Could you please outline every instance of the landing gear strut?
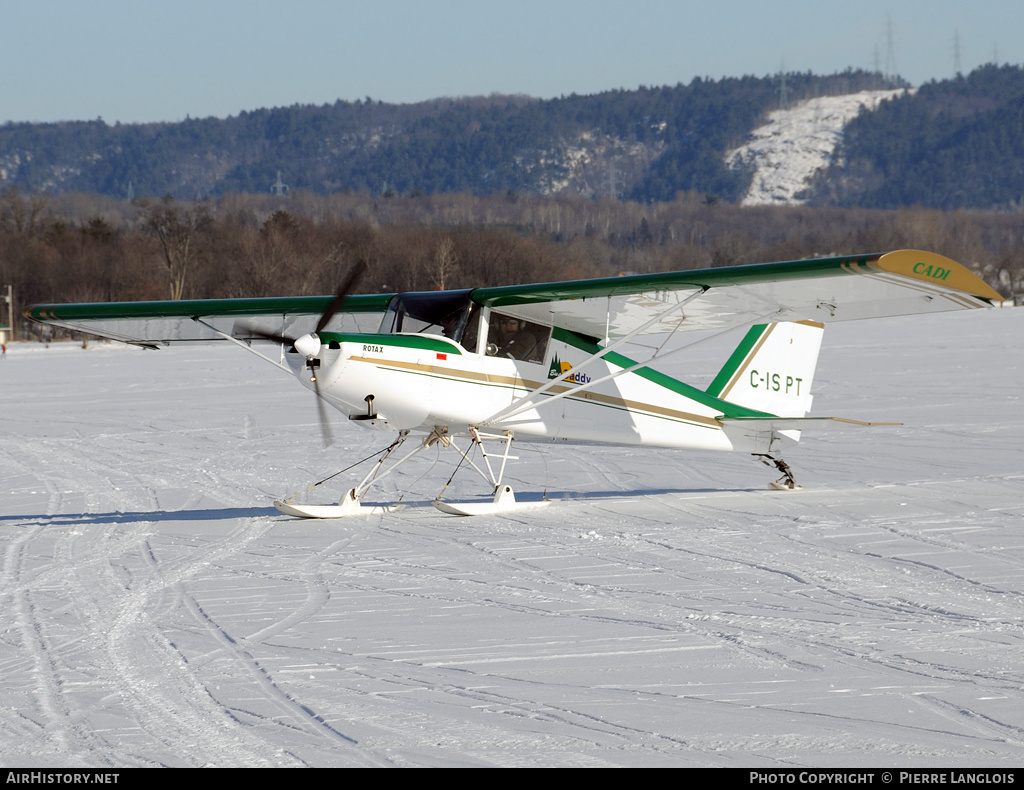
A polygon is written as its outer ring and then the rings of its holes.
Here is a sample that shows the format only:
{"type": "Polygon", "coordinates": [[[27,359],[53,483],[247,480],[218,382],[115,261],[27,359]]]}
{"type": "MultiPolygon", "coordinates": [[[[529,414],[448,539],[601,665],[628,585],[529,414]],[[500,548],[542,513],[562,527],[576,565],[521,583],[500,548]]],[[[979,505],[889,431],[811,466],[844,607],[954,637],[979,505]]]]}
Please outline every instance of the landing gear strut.
{"type": "Polygon", "coordinates": [[[486,481],[493,486],[494,496],[491,502],[448,503],[442,500],[444,489],[432,503],[436,509],[448,514],[465,516],[474,515],[489,515],[513,512],[518,510],[542,507],[549,504],[548,500],[537,502],[517,502],[511,486],[501,483],[507,460],[517,460],[517,457],[509,454],[513,437],[513,431],[506,431],[500,434],[483,433],[471,425],[470,430],[473,443],[480,447],[486,469],[486,473],[469,458],[468,452],[464,452],[453,443],[452,445],[469,465],[486,481]],[[501,452],[488,452],[483,445],[485,440],[505,445],[501,452]],[[501,459],[496,473],[491,464],[490,457],[501,459]]]}
{"type": "Polygon", "coordinates": [[[776,458],[767,454],[754,454],[754,457],[760,458],[762,463],[769,467],[773,466],[783,474],[779,479],[769,485],[776,490],[800,490],[802,487],[796,484],[791,468],[784,460],[776,458]]]}
{"type": "MultiPolygon", "coordinates": [[[[493,501],[452,503],[442,501],[443,491],[432,503],[438,510],[453,515],[482,515],[508,513],[520,510],[542,507],[549,504],[549,500],[517,502],[511,486],[501,483],[507,462],[517,458],[509,454],[513,437],[512,431],[495,434],[482,433],[470,426],[472,442],[480,446],[484,463],[484,470],[471,460],[466,452],[457,447],[445,428],[436,428],[404,456],[392,462],[390,467],[381,471],[386,460],[406,441],[409,430],[400,431],[398,438],[388,447],[373,455],[381,455],[358,486],[349,490],[337,505],[306,505],[294,504],[290,501],[275,501],[275,507],[287,515],[306,518],[337,518],[356,515],[377,515],[392,511],[393,507],[363,505],[362,499],[372,485],[421,452],[437,444],[455,449],[471,467],[493,487],[493,501]],[[488,452],[484,447],[484,441],[497,442],[502,449],[498,452],[488,452]],[[500,461],[496,468],[492,466],[492,457],[500,461]]],[[[309,487],[315,487],[352,468],[348,468],[309,487]]],[[[368,412],[372,412],[373,396],[367,396],[368,412]]],[[[370,413],[363,419],[373,419],[378,415],[370,413]]]]}

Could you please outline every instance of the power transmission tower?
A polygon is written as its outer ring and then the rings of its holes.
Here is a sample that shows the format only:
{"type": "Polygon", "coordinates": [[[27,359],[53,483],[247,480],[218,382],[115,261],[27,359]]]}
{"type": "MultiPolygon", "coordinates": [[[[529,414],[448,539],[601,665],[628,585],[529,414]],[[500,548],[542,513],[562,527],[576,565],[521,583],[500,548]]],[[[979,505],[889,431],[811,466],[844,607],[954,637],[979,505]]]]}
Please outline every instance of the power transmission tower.
{"type": "Polygon", "coordinates": [[[953,46],[954,52],[954,75],[958,76],[962,75],[961,52],[959,29],[955,29],[953,46]]]}
{"type": "Polygon", "coordinates": [[[276,182],[271,187],[271,193],[279,197],[288,196],[289,190],[289,186],[282,181],[282,175],[280,169],[277,172],[276,182]]]}
{"type": "Polygon", "coordinates": [[[889,15],[887,20],[886,51],[885,78],[889,87],[894,87],[897,74],[893,29],[891,15],[889,15]]]}

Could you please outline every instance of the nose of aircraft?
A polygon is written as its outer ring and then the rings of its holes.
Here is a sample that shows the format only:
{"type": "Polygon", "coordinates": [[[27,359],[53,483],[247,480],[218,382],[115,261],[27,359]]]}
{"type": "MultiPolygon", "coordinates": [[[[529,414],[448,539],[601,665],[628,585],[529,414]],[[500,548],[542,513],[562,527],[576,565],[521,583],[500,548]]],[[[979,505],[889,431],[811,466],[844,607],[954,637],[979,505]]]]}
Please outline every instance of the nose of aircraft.
{"type": "Polygon", "coordinates": [[[314,333],[310,333],[301,336],[295,340],[293,344],[296,351],[300,354],[308,358],[317,356],[321,348],[321,343],[319,337],[314,333]]]}

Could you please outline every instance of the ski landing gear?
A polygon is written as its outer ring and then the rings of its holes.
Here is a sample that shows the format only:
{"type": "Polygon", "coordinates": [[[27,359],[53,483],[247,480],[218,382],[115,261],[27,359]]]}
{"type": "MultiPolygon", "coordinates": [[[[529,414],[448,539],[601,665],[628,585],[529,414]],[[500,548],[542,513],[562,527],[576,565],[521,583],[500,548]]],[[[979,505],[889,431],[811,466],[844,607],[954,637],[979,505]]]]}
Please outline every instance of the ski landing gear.
{"type": "MultiPolygon", "coordinates": [[[[439,442],[446,446],[451,442],[450,438],[436,430],[429,435],[411,451],[397,461],[383,473],[378,474],[385,461],[404,443],[410,431],[405,430],[400,432],[398,438],[387,448],[380,452],[381,456],[358,486],[349,490],[337,505],[304,505],[292,504],[287,501],[275,501],[274,505],[281,512],[288,515],[306,518],[337,518],[358,515],[378,515],[396,509],[388,506],[363,506],[362,499],[372,485],[385,477],[417,454],[439,442]]],[[[350,467],[309,487],[313,488],[352,468],[350,467]]],[[[352,465],[355,466],[369,459],[369,457],[352,465]]]]}
{"type": "Polygon", "coordinates": [[[794,477],[791,468],[784,460],[775,458],[767,454],[754,454],[754,457],[760,458],[762,463],[769,467],[773,466],[782,473],[782,477],[777,480],[770,483],[771,487],[776,490],[788,491],[797,490],[801,490],[802,486],[796,485],[794,477]]]}
{"type": "MultiPolygon", "coordinates": [[[[380,457],[358,486],[349,490],[337,505],[309,505],[293,504],[289,501],[275,501],[275,507],[284,514],[304,518],[336,518],[352,516],[378,515],[394,510],[395,506],[367,506],[361,501],[372,485],[424,450],[437,444],[455,449],[462,457],[458,469],[464,461],[480,474],[493,488],[493,499],[479,502],[450,503],[442,501],[444,490],[431,502],[438,510],[451,515],[475,515],[498,514],[547,506],[550,500],[517,502],[512,487],[501,483],[507,460],[517,460],[509,452],[513,438],[511,430],[500,434],[485,434],[471,427],[472,442],[480,447],[486,472],[471,460],[468,454],[456,446],[451,436],[443,429],[435,429],[419,444],[384,471],[380,471],[384,463],[405,441],[409,432],[403,430],[394,443],[380,452],[380,457]],[[498,443],[504,447],[500,452],[488,452],[484,445],[485,441],[498,443]],[[492,465],[491,458],[499,459],[496,470],[492,465]]],[[[352,468],[348,468],[309,487],[315,487],[352,468]]],[[[369,460],[372,456],[352,466],[369,460]]]]}
{"type": "Polygon", "coordinates": [[[464,516],[498,514],[542,507],[550,504],[549,500],[525,502],[517,502],[512,487],[501,483],[507,460],[517,460],[516,456],[509,455],[513,434],[510,430],[500,434],[486,434],[471,426],[472,442],[480,447],[486,469],[486,473],[469,458],[468,452],[464,452],[455,445],[451,445],[474,470],[490,484],[494,486],[493,501],[452,503],[441,501],[445,490],[431,503],[440,511],[448,514],[464,516]],[[489,453],[484,446],[484,440],[495,441],[505,444],[502,453],[489,453]],[[491,464],[490,457],[501,459],[496,475],[491,464]]]}

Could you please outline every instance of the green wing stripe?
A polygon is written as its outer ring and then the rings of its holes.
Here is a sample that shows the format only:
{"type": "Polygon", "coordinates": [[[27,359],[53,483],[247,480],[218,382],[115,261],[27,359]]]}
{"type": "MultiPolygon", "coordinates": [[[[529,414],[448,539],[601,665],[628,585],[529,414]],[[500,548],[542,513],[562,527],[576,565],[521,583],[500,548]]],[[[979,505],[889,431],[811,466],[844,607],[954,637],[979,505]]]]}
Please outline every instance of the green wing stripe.
{"type": "Polygon", "coordinates": [[[1003,298],[982,280],[960,264],[936,254],[915,250],[900,250],[891,252],[715,268],[540,284],[479,288],[472,292],[472,299],[481,305],[496,307],[569,300],[633,295],[663,291],[750,285],[793,280],[885,272],[960,291],[990,302],[998,301],[1003,298]]]}
{"type": "Polygon", "coordinates": [[[847,267],[851,265],[864,265],[878,260],[882,254],[828,258],[683,271],[541,284],[479,288],[472,292],[473,301],[483,305],[494,307],[543,302],[637,294],[667,290],[774,282],[817,276],[847,276],[851,273],[847,267]]]}
{"type": "MultiPolygon", "coordinates": [[[[25,316],[38,321],[59,320],[145,319],[160,318],[187,318],[217,315],[226,316],[280,315],[322,315],[334,296],[309,296],[305,297],[285,297],[164,301],[34,305],[25,311],[25,316]]],[[[345,313],[362,313],[383,312],[394,294],[367,294],[349,296],[341,309],[345,313]]]]}

